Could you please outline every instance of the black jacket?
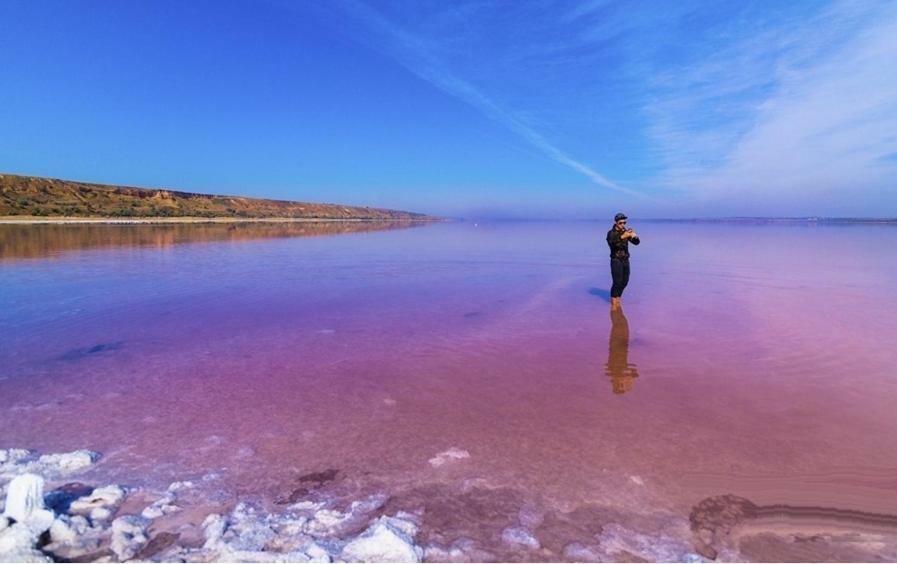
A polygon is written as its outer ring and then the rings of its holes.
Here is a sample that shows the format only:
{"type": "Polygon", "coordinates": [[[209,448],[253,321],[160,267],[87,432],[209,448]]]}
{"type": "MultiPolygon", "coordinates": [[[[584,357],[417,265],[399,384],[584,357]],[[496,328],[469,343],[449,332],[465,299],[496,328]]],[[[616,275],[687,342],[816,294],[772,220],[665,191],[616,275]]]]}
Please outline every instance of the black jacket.
{"type": "Polygon", "coordinates": [[[610,258],[628,261],[630,255],[628,249],[629,241],[636,245],[640,244],[640,239],[637,237],[625,240],[621,238],[623,232],[619,231],[613,226],[607,233],[607,240],[610,250],[610,258]]]}

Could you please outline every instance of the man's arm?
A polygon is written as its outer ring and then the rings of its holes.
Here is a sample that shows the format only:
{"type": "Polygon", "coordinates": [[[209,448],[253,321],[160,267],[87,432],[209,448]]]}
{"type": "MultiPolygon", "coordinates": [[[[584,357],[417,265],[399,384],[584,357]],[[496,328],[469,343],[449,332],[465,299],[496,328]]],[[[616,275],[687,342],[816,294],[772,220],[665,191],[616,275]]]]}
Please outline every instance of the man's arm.
{"type": "Polygon", "coordinates": [[[635,245],[637,245],[641,242],[637,234],[634,230],[630,230],[623,233],[620,239],[624,239],[628,240],[635,245]]]}

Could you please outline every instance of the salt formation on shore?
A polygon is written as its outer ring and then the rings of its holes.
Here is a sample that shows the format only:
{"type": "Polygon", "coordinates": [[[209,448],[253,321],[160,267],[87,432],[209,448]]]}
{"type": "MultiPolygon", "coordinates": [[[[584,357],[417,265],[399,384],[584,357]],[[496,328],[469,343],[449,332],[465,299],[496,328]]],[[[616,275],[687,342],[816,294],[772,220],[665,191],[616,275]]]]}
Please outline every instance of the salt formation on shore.
{"type": "MultiPolygon", "coordinates": [[[[683,540],[645,535],[620,527],[604,526],[601,535],[587,535],[581,541],[560,545],[541,529],[546,514],[534,505],[512,503],[504,525],[499,512],[493,515],[497,531],[477,533],[470,529],[454,538],[438,530],[421,534],[425,505],[413,500],[408,507],[421,507],[413,512],[401,510],[386,494],[376,493],[350,501],[340,498],[308,494],[337,476],[336,469],[300,476],[305,486],[277,503],[285,508],[273,514],[252,503],[239,502],[228,512],[221,506],[210,506],[195,482],[178,480],[159,492],[115,484],[92,486],[70,480],[72,475],[92,468],[100,454],[85,450],[41,456],[25,449],[0,450],[0,491],[6,498],[0,523],[0,561],[37,562],[72,561],[291,562],[366,562],[477,561],[501,559],[500,553],[538,559],[562,554],[566,560],[604,561],[618,553],[647,559],[700,560],[683,540]],[[420,537],[429,539],[426,545],[416,540],[420,537]]],[[[452,447],[428,461],[434,468],[469,458],[469,452],[452,447]]],[[[474,508],[491,498],[487,487],[481,497],[471,497],[474,508]]],[[[216,479],[211,474],[199,480],[216,479]]],[[[475,515],[459,517],[464,522],[475,515]]],[[[438,496],[452,495],[447,489],[438,496]]]]}
{"type": "MultiPolygon", "coordinates": [[[[175,481],[160,491],[115,484],[95,486],[72,480],[74,475],[94,468],[100,454],[84,450],[43,456],[25,449],[0,449],[0,562],[100,561],[199,562],[345,562],[596,561],[794,561],[897,561],[897,516],[834,508],[761,505],[731,494],[708,497],[693,506],[688,518],[639,499],[641,511],[590,503],[560,509],[529,497],[524,490],[480,483],[480,479],[428,482],[362,496],[368,485],[335,486],[342,471],[330,468],[296,477],[291,494],[270,501],[283,509],[272,513],[260,505],[242,501],[231,507],[202,486],[220,477],[212,472],[195,481],[175,481]]],[[[454,465],[470,455],[453,447],[430,460],[431,466],[454,465]]],[[[629,479],[626,486],[641,494],[648,486],[629,479]]]]}
{"type": "Polygon", "coordinates": [[[54,519],[53,513],[44,509],[43,498],[44,481],[42,477],[32,474],[23,474],[16,477],[10,482],[3,514],[0,518],[0,560],[22,562],[41,562],[48,561],[47,557],[35,549],[39,536],[50,527],[54,519]]]}
{"type": "Polygon", "coordinates": [[[425,551],[413,541],[420,524],[418,515],[400,511],[392,517],[381,513],[387,498],[381,494],[354,501],[343,512],[328,506],[326,502],[301,501],[288,506],[284,513],[270,514],[244,502],[238,503],[229,514],[210,513],[201,523],[201,540],[179,544],[180,532],[167,531],[159,521],[182,510],[177,504],[177,494],[195,487],[192,482],[175,482],[157,499],[134,514],[118,514],[139,490],[114,484],[95,488],[78,483],[66,483],[45,495],[45,480],[60,481],[93,465],[100,458],[97,453],[85,451],[39,456],[33,451],[21,449],[0,449],[0,492],[6,493],[0,525],[0,561],[33,562],[76,559],[102,561],[148,560],[198,562],[217,561],[268,562],[321,562],[342,561],[365,562],[420,562],[425,551]]]}
{"type": "Polygon", "coordinates": [[[439,467],[450,461],[466,459],[470,457],[469,452],[455,447],[453,447],[445,451],[439,453],[427,462],[434,467],[439,467]]]}
{"type": "Polygon", "coordinates": [[[88,468],[99,458],[99,454],[88,450],[79,450],[68,453],[38,455],[33,451],[25,449],[12,448],[10,449],[0,449],[0,487],[5,488],[9,480],[20,474],[31,473],[43,476],[50,479],[68,475],[88,468]]]}
{"type": "MultiPolygon", "coordinates": [[[[276,503],[284,510],[272,513],[255,504],[241,500],[227,512],[222,505],[210,505],[199,483],[217,478],[210,473],[197,482],[176,480],[160,492],[115,484],[93,486],[72,480],[71,476],[94,467],[100,454],[83,450],[46,456],[24,449],[0,450],[0,544],[0,561],[31,562],[71,561],[292,562],[354,562],[493,561],[512,554],[515,559],[564,559],[578,561],[606,561],[618,555],[649,560],[702,561],[689,545],[687,521],[679,520],[665,534],[642,534],[608,520],[592,527],[582,521],[592,514],[550,514],[554,526],[583,533],[578,539],[559,539],[546,526],[546,513],[511,490],[476,489],[459,502],[450,486],[440,485],[418,497],[404,498],[414,512],[404,511],[394,498],[378,492],[351,501],[339,496],[322,495],[315,489],[335,479],[339,471],[331,469],[299,477],[304,486],[276,503]],[[437,497],[444,503],[431,509],[436,522],[458,518],[462,530],[422,532],[425,501],[437,497]],[[497,509],[481,524],[478,511],[492,501],[497,509]]],[[[469,458],[469,452],[452,447],[428,461],[435,467],[469,458]]]]}
{"type": "Polygon", "coordinates": [[[538,540],[531,532],[524,528],[520,527],[508,527],[502,531],[502,541],[513,546],[517,545],[534,550],[539,549],[541,546],[538,540]]]}

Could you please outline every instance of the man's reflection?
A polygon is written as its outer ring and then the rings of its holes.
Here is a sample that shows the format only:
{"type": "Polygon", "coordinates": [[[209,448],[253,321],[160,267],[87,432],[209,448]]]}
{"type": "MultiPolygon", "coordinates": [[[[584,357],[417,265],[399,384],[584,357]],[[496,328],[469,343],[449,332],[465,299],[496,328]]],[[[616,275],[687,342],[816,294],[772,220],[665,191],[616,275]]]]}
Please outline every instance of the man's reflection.
{"type": "Polygon", "coordinates": [[[609,350],[606,368],[606,375],[611,379],[613,393],[622,394],[632,389],[635,380],[638,376],[637,366],[628,362],[629,332],[628,322],[621,309],[611,309],[610,313],[612,325],[609,342],[609,350]]]}

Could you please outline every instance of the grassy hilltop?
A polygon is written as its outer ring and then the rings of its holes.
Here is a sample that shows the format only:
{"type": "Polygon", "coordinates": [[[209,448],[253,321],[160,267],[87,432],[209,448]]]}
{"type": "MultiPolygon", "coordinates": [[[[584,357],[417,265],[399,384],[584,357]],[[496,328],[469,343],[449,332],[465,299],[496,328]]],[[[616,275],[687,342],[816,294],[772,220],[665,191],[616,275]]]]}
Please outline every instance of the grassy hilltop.
{"type": "Polygon", "coordinates": [[[201,194],[163,189],[153,189],[97,184],[30,176],[0,174],[0,216],[148,218],[155,217],[332,219],[389,220],[436,219],[423,214],[385,209],[252,198],[233,196],[201,194]]]}

